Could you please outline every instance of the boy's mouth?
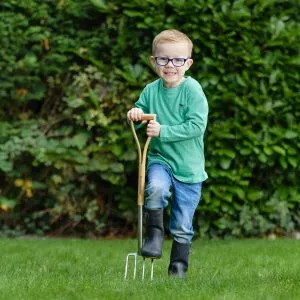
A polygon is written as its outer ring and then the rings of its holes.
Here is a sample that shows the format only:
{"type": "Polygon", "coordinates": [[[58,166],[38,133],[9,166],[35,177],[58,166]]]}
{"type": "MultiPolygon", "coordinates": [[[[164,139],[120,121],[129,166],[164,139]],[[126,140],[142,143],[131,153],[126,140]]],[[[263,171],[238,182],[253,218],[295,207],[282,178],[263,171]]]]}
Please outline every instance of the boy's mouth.
{"type": "Polygon", "coordinates": [[[170,72],[164,72],[165,75],[176,75],[176,72],[172,72],[168,71],[170,72]]]}

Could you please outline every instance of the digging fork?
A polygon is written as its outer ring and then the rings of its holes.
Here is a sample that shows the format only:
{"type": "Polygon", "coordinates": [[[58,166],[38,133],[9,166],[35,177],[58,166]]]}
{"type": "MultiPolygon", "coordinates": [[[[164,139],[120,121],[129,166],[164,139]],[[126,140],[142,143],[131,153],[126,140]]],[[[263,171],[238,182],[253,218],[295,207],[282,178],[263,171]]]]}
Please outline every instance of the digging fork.
{"type": "MultiPolygon", "coordinates": [[[[130,121],[132,131],[137,145],[138,155],[138,196],[137,200],[138,212],[138,220],[137,235],[138,249],[136,253],[129,253],[126,257],[125,270],[124,279],[127,279],[128,267],[130,257],[133,257],[134,261],[133,279],[137,278],[136,277],[137,266],[138,256],[142,256],[141,251],[143,240],[143,211],[144,199],[145,179],[146,159],[148,147],[152,138],[150,137],[147,138],[144,148],[142,153],[140,144],[134,126],[133,121],[130,121]]],[[[148,121],[157,119],[155,114],[144,114],[142,118],[142,122],[144,120],[148,121]]],[[[145,274],[145,257],[143,257],[142,274],[142,280],[144,280],[145,274]]],[[[153,279],[154,263],[154,258],[151,258],[151,273],[150,278],[153,279]]]]}

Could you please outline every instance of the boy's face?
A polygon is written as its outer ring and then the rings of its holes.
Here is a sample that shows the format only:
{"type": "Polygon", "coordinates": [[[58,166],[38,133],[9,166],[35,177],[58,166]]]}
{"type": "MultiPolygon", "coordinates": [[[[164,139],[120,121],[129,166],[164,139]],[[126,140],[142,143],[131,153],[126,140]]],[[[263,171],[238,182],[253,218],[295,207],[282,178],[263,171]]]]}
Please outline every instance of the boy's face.
{"type": "Polygon", "coordinates": [[[189,69],[193,62],[192,59],[187,59],[189,57],[189,50],[187,42],[169,42],[158,44],[155,50],[154,56],[151,56],[151,62],[158,75],[163,79],[165,87],[170,88],[178,86],[184,79],[185,72],[189,69]],[[166,59],[173,59],[176,58],[180,58],[169,62],[163,66],[160,64],[165,64],[168,60],[166,59]],[[181,59],[186,59],[185,62],[181,59]],[[184,64],[180,66],[183,62],[184,64]],[[174,67],[173,62],[175,65],[174,67]]]}

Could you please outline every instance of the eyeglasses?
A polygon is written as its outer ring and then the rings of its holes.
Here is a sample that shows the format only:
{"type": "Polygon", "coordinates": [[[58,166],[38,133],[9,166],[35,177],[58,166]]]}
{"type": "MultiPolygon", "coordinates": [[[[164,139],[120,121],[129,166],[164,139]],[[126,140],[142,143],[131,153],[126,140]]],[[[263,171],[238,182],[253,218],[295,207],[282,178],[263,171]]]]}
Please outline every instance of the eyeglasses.
{"type": "Polygon", "coordinates": [[[170,60],[175,67],[179,67],[183,66],[188,59],[191,59],[189,58],[174,58],[170,59],[167,57],[155,57],[155,62],[160,66],[166,66],[170,60]]]}

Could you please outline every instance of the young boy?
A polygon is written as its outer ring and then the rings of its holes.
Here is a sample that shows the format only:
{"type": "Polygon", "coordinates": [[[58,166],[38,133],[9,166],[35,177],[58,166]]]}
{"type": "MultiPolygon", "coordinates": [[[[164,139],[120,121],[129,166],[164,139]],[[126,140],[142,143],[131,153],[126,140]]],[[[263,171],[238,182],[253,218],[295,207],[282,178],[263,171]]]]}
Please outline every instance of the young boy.
{"type": "Polygon", "coordinates": [[[193,78],[184,76],[186,71],[190,68],[193,62],[191,57],[193,44],[185,34],[176,30],[164,30],[153,39],[151,62],[156,72],[160,78],[149,84],[145,87],[134,107],[128,111],[127,115],[130,120],[139,121],[144,113],[156,114],[158,119],[149,122],[147,126],[147,135],[153,137],[148,151],[147,184],[145,190],[145,213],[147,218],[145,243],[142,248],[142,256],[160,258],[162,254],[163,237],[164,233],[163,224],[163,210],[168,204],[168,199],[171,195],[170,188],[172,192],[172,198],[170,222],[170,231],[173,237],[173,241],[168,271],[169,275],[184,277],[188,267],[188,260],[193,233],[192,221],[197,206],[200,201],[202,182],[207,179],[204,164],[204,149],[203,136],[206,128],[208,111],[208,106],[206,98],[200,84],[193,78]]]}

